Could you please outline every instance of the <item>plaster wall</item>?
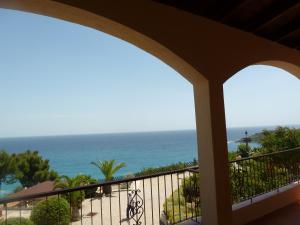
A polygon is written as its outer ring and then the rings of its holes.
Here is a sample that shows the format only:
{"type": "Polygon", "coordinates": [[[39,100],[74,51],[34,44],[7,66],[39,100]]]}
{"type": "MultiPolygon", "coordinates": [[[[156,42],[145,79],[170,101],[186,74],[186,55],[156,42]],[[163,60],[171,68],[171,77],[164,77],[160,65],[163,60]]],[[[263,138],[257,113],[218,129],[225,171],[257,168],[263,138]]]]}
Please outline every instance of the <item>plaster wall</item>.
{"type": "Polygon", "coordinates": [[[242,207],[233,211],[233,224],[236,225],[243,225],[262,217],[270,213],[300,200],[300,187],[299,185],[297,186],[292,188],[276,194],[272,196],[247,206],[242,207]]]}

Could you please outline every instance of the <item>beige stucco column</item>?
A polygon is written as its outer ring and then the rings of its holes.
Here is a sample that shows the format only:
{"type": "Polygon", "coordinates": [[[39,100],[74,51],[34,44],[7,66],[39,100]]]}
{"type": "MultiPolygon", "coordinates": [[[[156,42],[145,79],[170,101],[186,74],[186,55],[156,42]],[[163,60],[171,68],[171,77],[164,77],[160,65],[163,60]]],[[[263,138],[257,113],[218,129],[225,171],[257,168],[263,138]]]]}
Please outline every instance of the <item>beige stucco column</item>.
{"type": "Polygon", "coordinates": [[[200,181],[201,201],[203,224],[206,225],[228,225],[232,224],[232,214],[229,181],[226,131],[225,116],[223,93],[223,87],[222,83],[215,83],[204,80],[199,83],[194,85],[195,106],[196,114],[196,119],[198,146],[198,151],[200,170],[200,181]]]}

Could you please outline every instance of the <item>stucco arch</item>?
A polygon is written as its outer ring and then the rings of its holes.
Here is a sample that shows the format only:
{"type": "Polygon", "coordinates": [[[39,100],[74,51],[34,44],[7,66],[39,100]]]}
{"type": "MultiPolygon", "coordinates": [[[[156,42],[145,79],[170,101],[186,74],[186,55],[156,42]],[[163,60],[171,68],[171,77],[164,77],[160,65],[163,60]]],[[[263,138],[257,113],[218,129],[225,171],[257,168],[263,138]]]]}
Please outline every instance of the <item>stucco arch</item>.
{"type": "Polygon", "coordinates": [[[179,56],[160,43],[144,34],[104,16],[98,15],[85,10],[55,1],[41,0],[43,1],[35,0],[4,0],[0,2],[0,7],[15,10],[38,14],[55,18],[82,25],[98,30],[116,37],[127,42],[128,42],[158,58],[173,68],[191,83],[197,83],[205,80],[205,77],[201,73],[179,56]]]}
{"type": "Polygon", "coordinates": [[[246,68],[250,66],[261,65],[272,66],[277,68],[282,69],[288,72],[297,78],[300,79],[300,65],[294,64],[293,62],[289,62],[285,60],[281,60],[271,59],[270,60],[266,60],[257,62],[257,61],[250,64],[240,65],[240,67],[235,67],[237,68],[233,69],[232,74],[222,83],[225,83],[232,77],[237,73],[246,68]]]}
{"type": "Polygon", "coordinates": [[[286,61],[276,60],[267,60],[269,61],[265,61],[255,64],[258,65],[266,65],[276,67],[284,70],[288,72],[293,75],[299,79],[300,79],[300,66],[294,64],[286,61]]]}
{"type": "Polygon", "coordinates": [[[98,1],[88,0],[84,1],[76,0],[0,0],[0,7],[14,9],[54,17],[96,29],[112,35],[128,42],[146,51],[155,56],[176,70],[188,80],[195,85],[201,84],[204,81],[222,84],[238,71],[247,66],[273,58],[282,59],[300,66],[300,53],[280,45],[213,21],[161,4],[156,1],[143,1],[139,0],[117,1],[98,1]]]}
{"type": "MultiPolygon", "coordinates": [[[[194,88],[197,116],[197,136],[201,137],[198,151],[202,148],[201,156],[203,168],[201,180],[206,186],[202,185],[203,212],[203,220],[205,224],[227,225],[231,223],[231,206],[229,192],[226,144],[226,137],[222,90],[220,79],[224,73],[214,73],[216,66],[215,61],[226,62],[215,58],[223,55],[215,53],[223,49],[218,47],[224,43],[219,43],[212,49],[210,43],[214,41],[211,37],[218,33],[218,26],[214,27],[215,23],[202,18],[175,10],[169,7],[163,6],[153,1],[144,1],[138,0],[118,1],[118,5],[113,1],[100,1],[88,0],[84,1],[74,0],[0,0],[0,7],[34,13],[57,18],[79,24],[99,30],[131,43],[157,57],[177,71],[193,84],[194,88]],[[195,27],[201,27],[200,32],[195,32],[195,27]],[[222,149],[221,153],[215,154],[218,149],[222,149]],[[207,29],[210,32],[204,33],[207,29]],[[154,11],[158,15],[153,15],[154,11]]],[[[219,71],[222,71],[221,64],[219,71]]]]}

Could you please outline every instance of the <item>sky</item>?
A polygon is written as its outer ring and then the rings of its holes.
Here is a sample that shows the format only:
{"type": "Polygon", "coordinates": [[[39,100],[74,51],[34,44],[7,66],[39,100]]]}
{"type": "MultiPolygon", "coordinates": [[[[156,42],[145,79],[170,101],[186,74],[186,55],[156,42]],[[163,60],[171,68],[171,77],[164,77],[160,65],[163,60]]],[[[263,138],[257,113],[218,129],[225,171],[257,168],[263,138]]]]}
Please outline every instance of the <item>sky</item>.
{"type": "MultiPolygon", "coordinates": [[[[195,129],[195,118],[193,92],[192,85],[173,69],[158,59],[142,50],[128,43],[99,31],[71,23],[43,16],[4,9],[0,9],[0,137],[38,136],[49,135],[127,132],[170,130],[195,129]]],[[[224,84],[224,90],[227,126],[233,127],[300,124],[299,110],[300,80],[280,69],[266,66],[251,66],[241,71],[224,84]]]]}

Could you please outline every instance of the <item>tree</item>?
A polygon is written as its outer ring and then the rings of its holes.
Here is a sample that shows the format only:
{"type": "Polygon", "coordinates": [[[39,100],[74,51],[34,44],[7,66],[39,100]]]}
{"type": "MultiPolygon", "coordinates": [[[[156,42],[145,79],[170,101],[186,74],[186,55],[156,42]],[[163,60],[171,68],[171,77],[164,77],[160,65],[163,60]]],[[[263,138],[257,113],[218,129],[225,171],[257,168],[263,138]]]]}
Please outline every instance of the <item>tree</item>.
{"type": "MultiPolygon", "coordinates": [[[[76,221],[79,220],[80,216],[79,209],[81,208],[81,204],[85,197],[85,192],[78,191],[75,191],[64,194],[63,196],[70,204],[72,217],[72,221],[76,221]]],[[[60,189],[73,188],[89,184],[89,180],[87,176],[82,175],[78,175],[72,178],[71,178],[67,176],[61,176],[60,179],[56,180],[55,185],[55,189],[60,189]]]]}
{"type": "Polygon", "coordinates": [[[3,150],[1,150],[0,153],[0,190],[1,192],[2,185],[3,183],[10,184],[14,182],[15,181],[14,177],[15,171],[15,162],[13,158],[10,154],[3,150]]]}
{"type": "Polygon", "coordinates": [[[262,136],[260,140],[260,144],[262,145],[262,151],[266,153],[276,152],[279,151],[287,149],[295,148],[300,146],[300,131],[296,129],[292,128],[284,127],[277,127],[274,131],[270,131],[266,130],[263,131],[262,136]]]}
{"type": "Polygon", "coordinates": [[[251,152],[251,147],[245,144],[239,144],[237,148],[237,152],[242,158],[249,157],[251,152]]]}
{"type": "MultiPolygon", "coordinates": [[[[284,127],[278,127],[273,131],[264,130],[260,142],[262,146],[261,152],[266,153],[278,152],[283,150],[292,149],[300,146],[300,130],[292,128],[284,127]]],[[[273,155],[270,162],[270,166],[272,170],[278,170],[280,169],[289,174],[288,176],[292,179],[298,179],[299,168],[298,163],[300,155],[300,151],[289,151],[282,154],[277,154],[273,155]]]]}
{"type": "MultiPolygon", "coordinates": [[[[123,162],[119,163],[115,165],[115,160],[104,160],[106,161],[91,162],[91,164],[97,167],[104,176],[105,177],[105,181],[109,181],[113,180],[114,177],[113,177],[116,172],[122,168],[126,166],[127,165],[123,162]]],[[[111,194],[111,186],[104,186],[103,189],[104,193],[107,195],[111,194]]]]}
{"type": "Polygon", "coordinates": [[[32,151],[28,150],[28,151],[16,155],[16,166],[17,170],[16,173],[16,177],[22,185],[24,187],[30,187],[39,183],[42,182],[49,180],[55,180],[58,176],[56,172],[52,170],[50,170],[49,161],[44,159],[39,155],[38,151],[32,151]]]}

